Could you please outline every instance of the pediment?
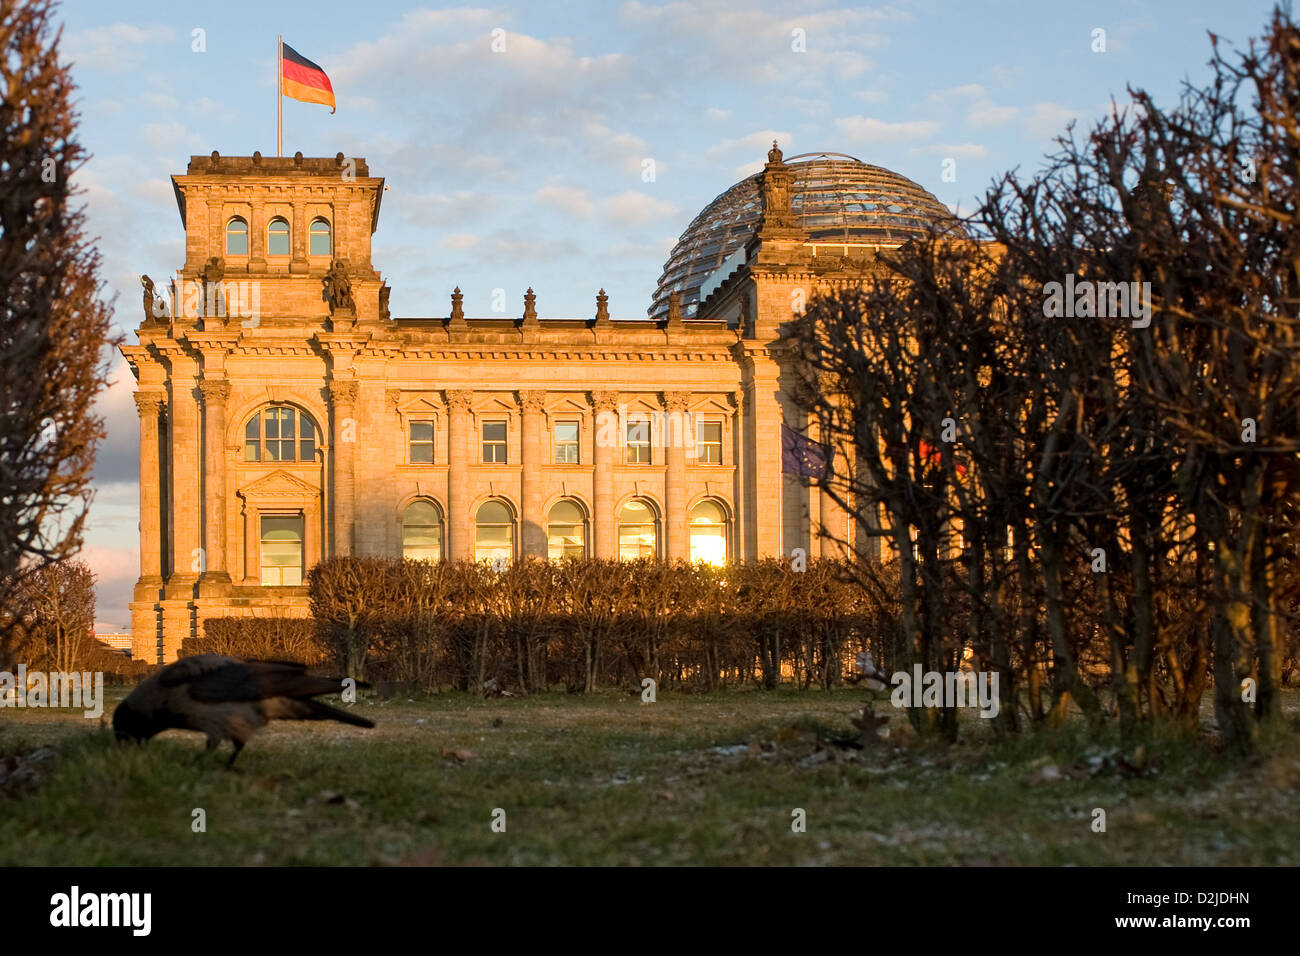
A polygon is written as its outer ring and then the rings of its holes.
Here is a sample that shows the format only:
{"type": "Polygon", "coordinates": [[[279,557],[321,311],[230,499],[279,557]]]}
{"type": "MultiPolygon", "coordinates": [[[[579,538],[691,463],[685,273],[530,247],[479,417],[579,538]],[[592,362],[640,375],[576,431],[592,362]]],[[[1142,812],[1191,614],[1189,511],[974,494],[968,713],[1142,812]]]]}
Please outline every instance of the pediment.
{"type": "Polygon", "coordinates": [[[697,402],[692,404],[691,409],[692,413],[722,413],[727,415],[731,414],[733,410],[731,406],[714,396],[710,396],[704,398],[697,402]]]}
{"type": "Polygon", "coordinates": [[[277,470],[243,487],[239,492],[242,497],[275,498],[291,498],[316,497],[319,493],[319,488],[283,470],[277,470]]]}
{"type": "Polygon", "coordinates": [[[476,405],[475,410],[476,414],[507,412],[512,412],[516,410],[515,404],[499,398],[493,397],[476,405]]]}
{"type": "Polygon", "coordinates": [[[441,406],[424,397],[417,397],[401,403],[400,408],[401,413],[407,415],[430,415],[442,412],[441,406]]]}
{"type": "Polygon", "coordinates": [[[585,402],[580,402],[571,398],[563,398],[548,406],[547,413],[551,415],[562,414],[575,414],[573,413],[585,414],[590,406],[585,402]]]}
{"type": "Polygon", "coordinates": [[[643,396],[634,396],[628,400],[625,404],[628,413],[645,414],[652,414],[660,412],[663,410],[660,404],[657,400],[649,399],[643,396]]]}

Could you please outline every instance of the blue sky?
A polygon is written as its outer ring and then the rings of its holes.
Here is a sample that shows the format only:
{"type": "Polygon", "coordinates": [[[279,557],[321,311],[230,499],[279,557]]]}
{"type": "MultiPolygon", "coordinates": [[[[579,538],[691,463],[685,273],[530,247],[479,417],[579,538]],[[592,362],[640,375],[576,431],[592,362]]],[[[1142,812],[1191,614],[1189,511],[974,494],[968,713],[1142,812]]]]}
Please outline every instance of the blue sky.
{"type": "MultiPolygon", "coordinates": [[[[492,289],[504,288],[513,313],[531,284],[541,318],[589,316],[598,287],[608,290],[612,317],[642,318],[674,240],[707,201],[759,167],[773,137],[789,154],[830,149],[897,170],[962,212],[970,210],[992,176],[1012,167],[1031,170],[1071,118],[1086,126],[1135,84],[1172,103],[1182,79],[1205,77],[1209,29],[1239,44],[1261,32],[1272,5],[1262,0],[1094,3],[1012,0],[885,3],[572,2],[456,7],[388,0],[225,0],[65,0],[63,50],[80,88],[81,140],[94,156],[78,177],[127,337],[138,320],[140,273],[167,277],[183,262],[183,237],[168,176],[184,170],[190,154],[275,154],[275,35],[327,70],[339,109],[284,101],[284,153],[362,156],[387,183],[373,261],[392,287],[391,308],[396,316],[444,316],[453,285],[464,290],[467,315],[489,315],[492,289]],[[956,160],[956,181],[940,178],[948,158],[956,160]],[[1105,30],[1105,53],[1092,51],[1097,28],[1105,30]],[[504,52],[492,51],[494,31],[504,31],[504,52]]],[[[99,628],[128,630],[130,590],[137,576],[137,424],[130,373],[120,360],[101,406],[109,431],[98,465],[85,556],[99,575],[99,628]]]]}

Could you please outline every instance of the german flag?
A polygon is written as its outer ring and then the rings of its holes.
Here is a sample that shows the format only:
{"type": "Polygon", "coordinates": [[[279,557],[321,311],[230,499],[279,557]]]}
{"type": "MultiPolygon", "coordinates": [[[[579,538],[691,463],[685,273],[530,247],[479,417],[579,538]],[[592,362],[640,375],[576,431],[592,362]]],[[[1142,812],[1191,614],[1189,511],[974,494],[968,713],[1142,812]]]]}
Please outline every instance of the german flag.
{"type": "Polygon", "coordinates": [[[280,80],[281,94],[300,101],[323,104],[331,106],[331,113],[335,112],[335,99],[331,84],[326,74],[320,66],[304,57],[281,41],[281,75],[280,80]]]}

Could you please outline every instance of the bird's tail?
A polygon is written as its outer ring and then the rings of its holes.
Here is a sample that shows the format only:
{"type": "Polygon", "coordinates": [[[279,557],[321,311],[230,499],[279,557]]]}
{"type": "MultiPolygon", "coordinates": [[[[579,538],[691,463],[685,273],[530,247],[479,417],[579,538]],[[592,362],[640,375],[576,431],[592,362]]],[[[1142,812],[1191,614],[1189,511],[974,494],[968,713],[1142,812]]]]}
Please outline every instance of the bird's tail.
{"type": "Polygon", "coordinates": [[[344,723],[365,728],[374,728],[374,723],[370,720],[316,700],[312,699],[305,701],[311,710],[305,719],[316,720],[332,719],[344,723]]]}

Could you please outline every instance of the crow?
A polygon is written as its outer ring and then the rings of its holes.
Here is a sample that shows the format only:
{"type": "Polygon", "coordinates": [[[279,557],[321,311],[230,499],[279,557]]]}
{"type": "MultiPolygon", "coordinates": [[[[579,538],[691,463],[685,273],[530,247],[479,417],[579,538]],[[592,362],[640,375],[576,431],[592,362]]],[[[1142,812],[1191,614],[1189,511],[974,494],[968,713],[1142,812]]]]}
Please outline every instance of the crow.
{"type": "Polygon", "coordinates": [[[310,698],[318,695],[342,691],[342,680],[308,675],[304,664],[280,661],[244,660],[212,653],[183,658],[161,669],[137,686],[114,711],[113,726],[117,740],[141,743],[168,729],[189,729],[207,734],[207,750],[213,750],[224,740],[232,740],[234,751],[226,767],[233,763],[251,736],[273,719],[314,720],[330,719],[360,727],[373,728],[371,721],[310,698]]]}

